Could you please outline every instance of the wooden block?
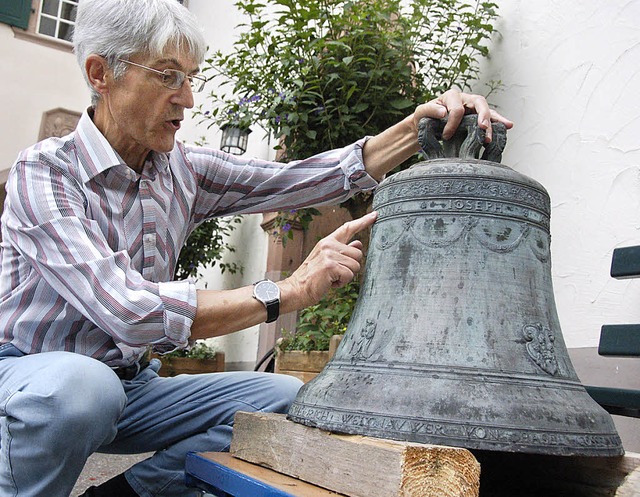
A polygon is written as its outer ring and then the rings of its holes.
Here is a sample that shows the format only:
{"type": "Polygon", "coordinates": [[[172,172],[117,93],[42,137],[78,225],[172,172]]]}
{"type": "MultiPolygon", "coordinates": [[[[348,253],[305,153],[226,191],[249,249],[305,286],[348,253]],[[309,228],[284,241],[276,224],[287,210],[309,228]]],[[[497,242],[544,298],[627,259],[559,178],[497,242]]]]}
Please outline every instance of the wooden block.
{"type": "Polygon", "coordinates": [[[186,470],[190,484],[197,482],[203,482],[218,490],[226,491],[231,495],[238,495],[255,497],[259,495],[275,495],[269,486],[284,493],[278,495],[301,497],[336,497],[340,495],[335,493],[254,464],[232,457],[230,453],[208,452],[207,453],[189,454],[186,463],[186,470]]]}
{"type": "Polygon", "coordinates": [[[354,435],[338,435],[289,421],[282,414],[238,412],[235,417],[231,454],[236,457],[260,465],[325,488],[352,497],[475,497],[479,495],[480,466],[472,454],[466,449],[392,441],[354,435]]]}

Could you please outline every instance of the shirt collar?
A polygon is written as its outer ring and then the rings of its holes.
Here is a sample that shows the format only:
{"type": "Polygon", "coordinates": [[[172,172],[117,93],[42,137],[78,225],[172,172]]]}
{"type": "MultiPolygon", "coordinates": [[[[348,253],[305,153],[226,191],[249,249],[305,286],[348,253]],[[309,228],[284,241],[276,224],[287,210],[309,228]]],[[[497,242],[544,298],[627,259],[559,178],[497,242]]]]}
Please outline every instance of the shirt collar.
{"type": "MultiPolygon", "coordinates": [[[[75,131],[79,161],[81,166],[80,171],[83,182],[85,183],[102,173],[114,167],[120,166],[128,167],[120,156],[92,121],[93,109],[90,107],[82,114],[75,131]]],[[[151,157],[152,163],[158,171],[162,171],[168,167],[169,163],[169,154],[152,152],[151,157]]]]}

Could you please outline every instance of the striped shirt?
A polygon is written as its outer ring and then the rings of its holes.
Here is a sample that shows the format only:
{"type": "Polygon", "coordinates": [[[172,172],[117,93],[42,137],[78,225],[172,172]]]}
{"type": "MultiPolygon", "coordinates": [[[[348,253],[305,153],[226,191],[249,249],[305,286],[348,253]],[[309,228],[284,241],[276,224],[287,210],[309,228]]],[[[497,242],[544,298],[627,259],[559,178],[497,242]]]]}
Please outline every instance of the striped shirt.
{"type": "Polygon", "coordinates": [[[376,182],[364,171],[361,152],[364,139],[350,146],[287,164],[238,157],[216,150],[177,143],[170,154],[151,153],[140,175],[126,165],[93,123],[89,114],[85,111],[75,131],[63,138],[49,138],[22,152],[10,171],[2,223],[0,294],[0,343],[10,343],[26,354],[53,351],[70,351],[94,357],[113,367],[126,366],[137,360],[149,344],[161,352],[187,345],[196,309],[196,289],[193,280],[171,281],[180,249],[194,228],[209,217],[275,211],[343,201],[355,192],[376,187],[376,182]]]}

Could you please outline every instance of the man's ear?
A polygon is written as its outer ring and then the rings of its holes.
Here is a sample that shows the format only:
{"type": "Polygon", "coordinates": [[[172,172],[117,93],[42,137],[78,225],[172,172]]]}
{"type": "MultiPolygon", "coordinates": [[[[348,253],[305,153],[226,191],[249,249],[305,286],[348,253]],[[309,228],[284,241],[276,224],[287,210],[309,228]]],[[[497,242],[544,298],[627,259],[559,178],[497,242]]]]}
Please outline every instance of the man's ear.
{"type": "Polygon", "coordinates": [[[85,69],[89,83],[96,91],[102,95],[108,93],[109,86],[109,82],[113,81],[112,72],[109,68],[105,58],[96,54],[90,54],[85,61],[85,69]]]}

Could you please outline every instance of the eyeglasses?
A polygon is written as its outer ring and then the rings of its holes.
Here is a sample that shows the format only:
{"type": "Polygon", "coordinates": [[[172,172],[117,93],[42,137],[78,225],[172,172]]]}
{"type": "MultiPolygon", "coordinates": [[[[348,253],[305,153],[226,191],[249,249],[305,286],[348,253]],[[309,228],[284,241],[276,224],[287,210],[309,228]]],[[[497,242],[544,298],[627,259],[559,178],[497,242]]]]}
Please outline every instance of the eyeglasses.
{"type": "Polygon", "coordinates": [[[193,93],[202,91],[206,82],[206,78],[200,75],[188,75],[181,71],[172,69],[166,69],[162,71],[157,70],[150,67],[146,66],[123,59],[117,59],[121,62],[142,68],[160,75],[163,86],[170,89],[176,90],[182,88],[185,79],[188,79],[193,93]]]}

